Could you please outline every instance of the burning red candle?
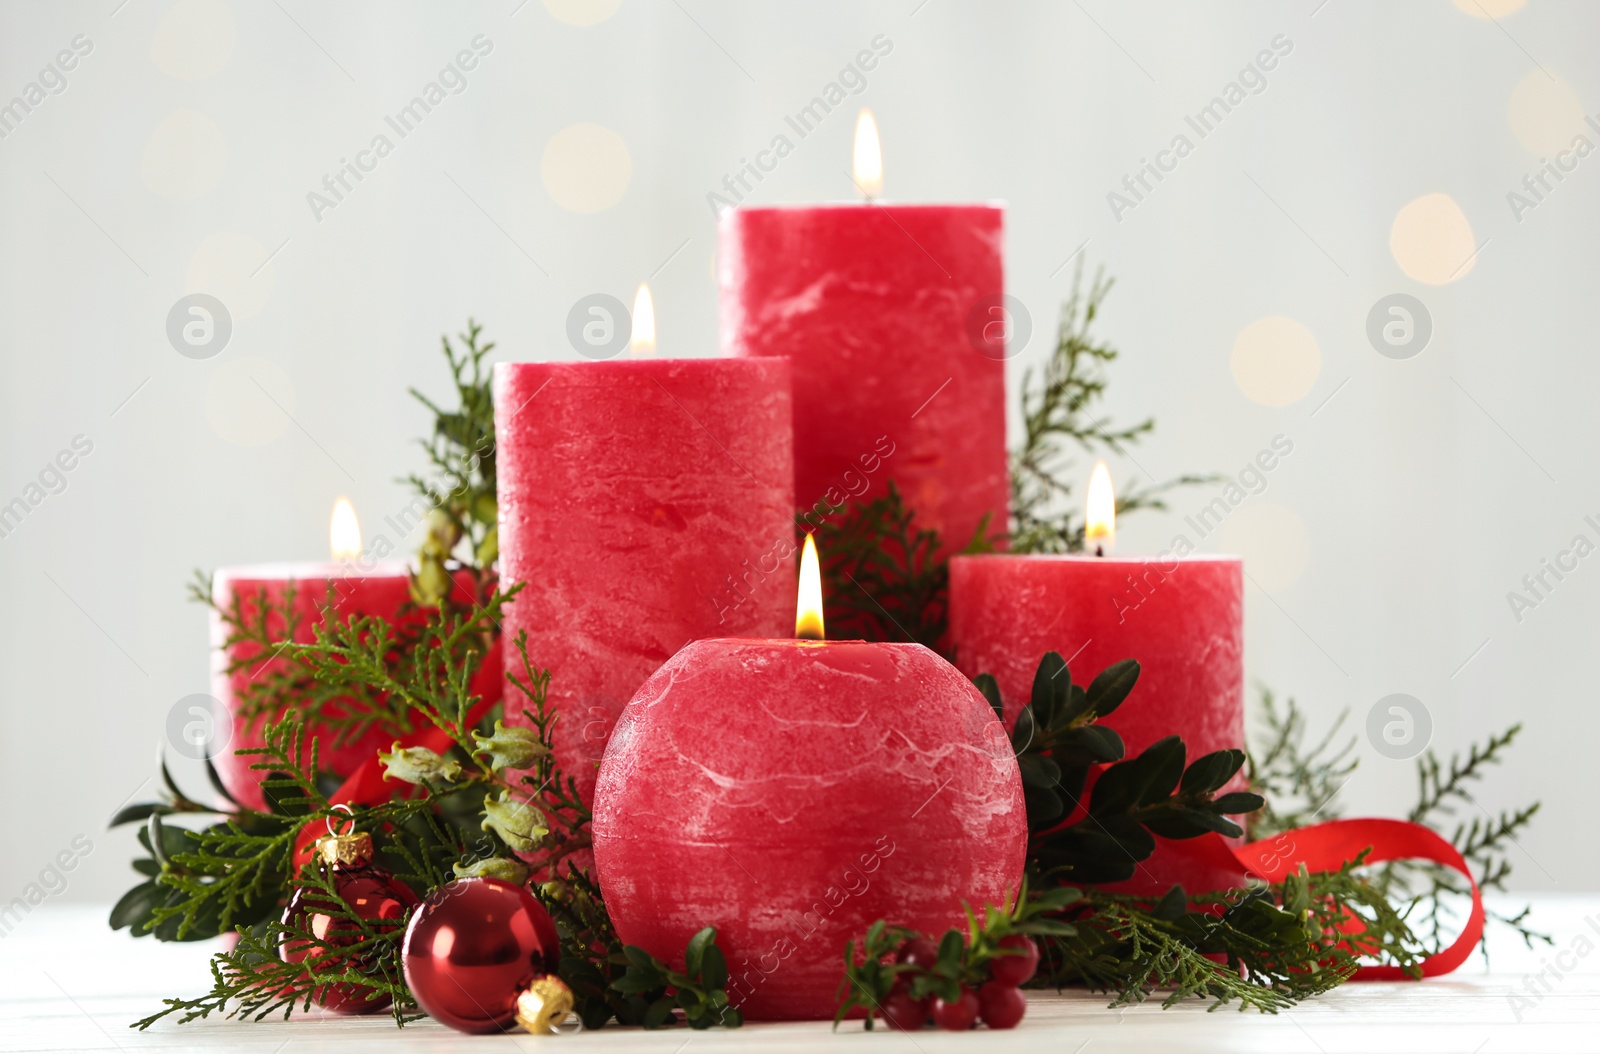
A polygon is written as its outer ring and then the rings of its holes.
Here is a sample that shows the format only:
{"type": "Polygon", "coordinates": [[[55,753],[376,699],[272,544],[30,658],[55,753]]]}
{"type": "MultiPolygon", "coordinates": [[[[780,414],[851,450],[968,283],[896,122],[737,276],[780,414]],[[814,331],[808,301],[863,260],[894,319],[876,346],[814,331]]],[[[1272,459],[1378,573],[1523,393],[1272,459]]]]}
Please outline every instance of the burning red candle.
{"type": "MultiPolygon", "coordinates": [[[[498,459],[500,567],[503,581],[525,584],[508,607],[503,629],[507,671],[522,670],[513,642],[525,631],[530,660],[550,670],[549,702],[562,719],[555,726],[555,754],[587,800],[612,724],[638,686],[681,647],[698,637],[726,634],[772,636],[786,632],[790,591],[788,555],[793,551],[792,433],[788,363],[773,360],[637,359],[591,362],[501,363],[494,370],[498,459]]],[[[517,689],[508,688],[507,722],[521,721],[517,689]]]]}
{"type": "MultiPolygon", "coordinates": [[[[1074,682],[1084,683],[1113,662],[1132,657],[1142,669],[1133,696],[1104,723],[1121,734],[1131,757],[1166,735],[1181,735],[1191,760],[1213,751],[1244,746],[1242,561],[1236,557],[1167,552],[1153,557],[1110,556],[1114,524],[1109,476],[1090,487],[1091,505],[1085,555],[1003,555],[957,556],[950,562],[950,636],[960,669],[969,676],[991,672],[1000,685],[1009,725],[1027,701],[1040,659],[1052,649],[1067,659],[1074,682]]],[[[1232,886],[1240,873],[1229,861],[1205,852],[1204,840],[1162,842],[1130,881],[1113,887],[1140,893],[1160,893],[1179,882],[1192,894],[1232,886]]]]}
{"type": "Polygon", "coordinates": [[[814,547],[807,540],[797,632],[814,640],[709,639],[692,642],[645,682],[624,711],[598,774],[592,827],[598,876],[619,937],[681,967],[685,943],[701,926],[714,925],[729,962],[731,1002],[756,1019],[829,1019],[837,1005],[844,941],[860,937],[877,918],[936,934],[966,924],[962,904],[1000,903],[1017,889],[1024,867],[1026,823],[1019,769],[993,711],[967,678],[933,652],[917,644],[824,642],[814,547]]]}
{"type": "MultiPolygon", "coordinates": [[[[218,569],[213,579],[213,602],[218,609],[239,614],[247,626],[259,627],[265,610],[268,639],[309,643],[329,617],[371,616],[391,622],[422,616],[412,604],[409,567],[402,561],[374,561],[363,554],[359,527],[349,502],[342,497],[335,506],[330,529],[331,562],[279,563],[218,569]]],[[[260,785],[266,774],[249,768],[260,757],[236,755],[235,750],[263,745],[262,723],[282,717],[282,707],[269,714],[248,712],[250,693],[260,690],[275,677],[294,672],[288,661],[251,640],[228,641],[233,629],[215,609],[210,615],[213,693],[226,713],[232,738],[226,743],[216,740],[213,761],[225,786],[241,805],[260,810],[266,807],[260,785]]],[[[387,749],[398,733],[377,723],[358,739],[340,740],[320,722],[310,722],[306,731],[318,741],[320,766],[325,770],[346,778],[378,751],[387,749]]],[[[480,677],[480,692],[498,691],[501,678],[496,651],[480,677]]],[[[462,571],[456,578],[463,597],[473,597],[472,578],[462,571]]]]}
{"type": "Polygon", "coordinates": [[[1003,302],[1002,209],[999,205],[890,205],[879,202],[863,168],[881,167],[874,131],[871,144],[858,144],[857,184],[870,196],[865,203],[794,207],[739,207],[722,212],[719,223],[721,334],[726,354],[787,357],[794,364],[796,495],[800,512],[814,528],[844,502],[877,497],[893,478],[923,528],[936,529],[950,552],[965,547],[987,515],[990,532],[1005,528],[1008,503],[1003,362],[1011,319],[1003,302]]]}

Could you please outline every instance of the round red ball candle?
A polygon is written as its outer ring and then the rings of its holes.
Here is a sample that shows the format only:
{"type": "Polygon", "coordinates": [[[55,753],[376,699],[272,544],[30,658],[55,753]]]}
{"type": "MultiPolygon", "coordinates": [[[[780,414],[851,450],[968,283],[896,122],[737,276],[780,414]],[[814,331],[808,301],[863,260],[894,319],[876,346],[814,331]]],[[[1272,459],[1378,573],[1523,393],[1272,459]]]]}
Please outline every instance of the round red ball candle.
{"type": "Polygon", "coordinates": [[[999,903],[1015,892],[1023,872],[1027,827],[1019,771],[1000,724],[982,696],[955,668],[921,645],[797,640],[710,639],[692,642],[645,682],[622,715],[599,772],[592,827],[598,876],[619,937],[681,967],[685,941],[703,926],[714,925],[729,962],[731,1000],[754,1019],[827,1019],[834,1014],[845,940],[859,939],[877,918],[936,934],[965,925],[962,904],[999,903]]]}
{"type": "MultiPolygon", "coordinates": [[[[494,376],[502,580],[525,584],[504,618],[507,671],[521,673],[513,643],[525,630],[529,659],[551,671],[548,702],[561,719],[555,725],[554,753],[586,801],[615,718],[645,678],[691,639],[722,634],[778,636],[789,632],[793,588],[787,555],[793,550],[792,430],[788,363],[774,360],[636,359],[592,362],[498,364],[494,376]]],[[[522,721],[518,705],[506,705],[508,724],[522,721]]]]}
{"type": "MultiPolygon", "coordinates": [[[[399,562],[382,562],[356,568],[344,563],[269,564],[220,569],[213,578],[213,603],[223,611],[234,612],[236,600],[248,626],[259,624],[263,603],[269,612],[268,627],[275,641],[287,635],[282,611],[287,605],[298,619],[293,641],[304,644],[313,642],[315,627],[324,624],[329,607],[340,618],[356,615],[382,618],[392,623],[410,599],[408,566],[399,562]]],[[[226,643],[231,628],[215,609],[210,616],[212,651],[212,692],[232,719],[232,740],[216,744],[218,752],[212,760],[225,786],[240,804],[259,810],[267,808],[260,785],[266,774],[249,768],[259,756],[239,756],[235,750],[263,746],[262,727],[267,715],[242,716],[241,697],[269,671],[291,660],[261,654],[263,649],[253,642],[226,643]]],[[[337,747],[325,726],[313,721],[306,731],[319,740],[319,764],[325,769],[347,777],[377,751],[389,748],[395,732],[376,726],[363,736],[337,747]]]]}
{"type": "Polygon", "coordinates": [[[936,529],[949,552],[964,547],[988,515],[987,530],[1001,531],[1007,522],[1008,490],[1005,440],[1004,339],[993,324],[1003,318],[1002,208],[994,205],[887,205],[873,202],[805,207],[742,207],[723,211],[719,223],[719,279],[722,346],[729,355],[787,357],[794,365],[797,508],[814,526],[845,501],[880,496],[892,478],[915,513],[918,527],[936,529]]]}
{"type": "MultiPolygon", "coordinates": [[[[950,568],[949,634],[959,668],[970,677],[985,672],[995,675],[1005,702],[1008,726],[1028,700],[1039,660],[1052,649],[1066,658],[1074,682],[1085,684],[1111,663],[1132,657],[1142,667],[1134,694],[1103,723],[1122,735],[1130,758],[1166,735],[1181,735],[1190,761],[1208,752],[1244,746],[1243,707],[1242,562],[1234,556],[1136,557],[977,555],[953,557],[950,568]]],[[[1233,885],[1239,869],[1216,866],[1199,842],[1159,840],[1156,852],[1121,889],[1159,894],[1176,882],[1195,894],[1233,885]]]]}

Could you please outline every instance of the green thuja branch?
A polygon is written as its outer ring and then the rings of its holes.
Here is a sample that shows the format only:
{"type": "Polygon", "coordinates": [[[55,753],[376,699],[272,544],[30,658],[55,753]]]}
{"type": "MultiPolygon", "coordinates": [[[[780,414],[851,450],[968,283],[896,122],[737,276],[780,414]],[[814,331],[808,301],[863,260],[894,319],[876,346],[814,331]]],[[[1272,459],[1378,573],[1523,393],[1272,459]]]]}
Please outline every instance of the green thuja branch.
{"type": "MultiPolygon", "coordinates": [[[[1098,272],[1085,295],[1080,259],[1069,298],[1063,306],[1056,346],[1040,371],[1026,370],[1022,379],[1023,444],[1011,453],[1011,550],[1026,553],[1062,553],[1082,550],[1084,525],[1080,503],[1073,498],[1089,474],[1072,456],[1073,452],[1092,454],[1107,450],[1120,454],[1152,432],[1155,423],[1150,417],[1130,426],[1114,426],[1094,408],[1104,396],[1107,385],[1104,367],[1118,358],[1118,350],[1089,332],[1115,282],[1098,272]]],[[[1207,475],[1184,475],[1166,482],[1126,488],[1116,497],[1118,515],[1144,509],[1166,509],[1164,495],[1178,487],[1212,481],[1218,477],[1207,475]]]]}
{"type": "MultiPolygon", "coordinates": [[[[1261,736],[1250,756],[1250,787],[1264,798],[1267,805],[1248,822],[1250,836],[1256,840],[1342,815],[1336,796],[1356,768],[1355,737],[1337,742],[1347,712],[1342,712],[1320,738],[1309,742],[1306,716],[1291,698],[1280,708],[1270,690],[1261,690],[1261,736]]],[[[1539,811],[1539,803],[1491,815],[1479,805],[1469,786],[1484,779],[1490,766],[1498,764],[1521,730],[1520,723],[1444,763],[1430,750],[1418,759],[1418,800],[1406,819],[1429,826],[1452,843],[1472,868],[1480,889],[1506,891],[1512,867],[1508,852],[1539,811]],[[1464,822],[1455,819],[1456,809],[1469,805],[1477,812],[1464,822]]],[[[1454,869],[1427,862],[1406,860],[1385,864],[1374,878],[1375,887],[1397,904],[1406,905],[1406,913],[1433,950],[1447,945],[1465,917],[1459,909],[1472,890],[1454,869]]],[[[1486,906],[1486,918],[1510,927],[1527,945],[1552,939],[1528,926],[1529,909],[1506,915],[1486,906]]]]}
{"type": "Polygon", "coordinates": [[[1305,716],[1291,697],[1281,708],[1270,690],[1262,689],[1260,714],[1265,736],[1258,748],[1250,753],[1247,769],[1251,788],[1265,799],[1265,807],[1251,817],[1247,829],[1252,840],[1271,837],[1283,831],[1338,817],[1341,812],[1334,799],[1357,767],[1355,736],[1350,736],[1341,744],[1334,743],[1349,713],[1343,710],[1321,738],[1307,746],[1305,716]]]}
{"type": "MultiPolygon", "coordinates": [[[[884,496],[848,507],[843,516],[823,522],[819,538],[830,638],[920,643],[937,648],[946,631],[949,574],[947,559],[939,554],[941,542],[937,532],[919,527],[892,479],[884,496]]],[[[982,546],[983,525],[968,552],[982,546]]]]}
{"type": "Polygon", "coordinates": [[[461,548],[470,566],[486,573],[498,556],[497,464],[491,377],[486,359],[496,344],[480,342],[482,327],[469,318],[467,332],[459,335],[464,349],[459,355],[446,336],[440,341],[453,377],[457,408],[446,411],[413,387],[410,393],[433,414],[433,434],[420,442],[432,470],[431,478],[414,473],[404,479],[427,504],[427,531],[419,552],[419,569],[412,586],[419,603],[436,604],[451,593],[452,583],[447,564],[461,548]]]}

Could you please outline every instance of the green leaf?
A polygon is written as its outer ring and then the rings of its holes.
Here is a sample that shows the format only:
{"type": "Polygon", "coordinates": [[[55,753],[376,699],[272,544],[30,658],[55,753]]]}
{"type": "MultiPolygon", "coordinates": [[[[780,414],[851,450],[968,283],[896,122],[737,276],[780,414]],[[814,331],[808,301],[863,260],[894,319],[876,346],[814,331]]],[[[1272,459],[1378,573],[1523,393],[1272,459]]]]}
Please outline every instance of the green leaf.
{"type": "Polygon", "coordinates": [[[1150,910],[1150,914],[1154,918],[1166,921],[1176,921],[1183,918],[1187,913],[1188,899],[1183,887],[1179,885],[1173,885],[1168,891],[1150,910]]]}
{"type": "Polygon", "coordinates": [[[154,908],[165,901],[168,891],[152,880],[138,884],[124,894],[112,909],[109,919],[110,927],[114,930],[131,927],[134,936],[144,936],[147,931],[142,924],[148,921],[154,908]]]}
{"type": "Polygon", "coordinates": [[[1087,708],[1099,719],[1113,713],[1129,695],[1136,683],[1140,672],[1139,664],[1135,660],[1126,659],[1109,666],[1093,679],[1087,691],[1087,708]]]}
{"type": "Polygon", "coordinates": [[[1040,724],[1047,728],[1052,727],[1057,723],[1058,715],[1063,715],[1071,687],[1070,675],[1065,661],[1058,652],[1050,651],[1041,658],[1033,683],[1030,703],[1040,724]]]}
{"type": "Polygon", "coordinates": [[[1220,813],[1231,814],[1244,814],[1254,812],[1264,807],[1265,801],[1260,795],[1249,792],[1233,792],[1218,797],[1212,801],[1211,807],[1220,813]]]}
{"type": "Polygon", "coordinates": [[[1121,760],[1125,754],[1125,745],[1120,735],[1112,729],[1096,725],[1083,725],[1068,729],[1056,738],[1052,754],[1061,764],[1070,765],[1106,764],[1121,760]]]}
{"type": "Polygon", "coordinates": [[[989,703],[996,715],[1003,723],[1005,719],[1003,703],[997,681],[993,675],[986,673],[980,673],[974,679],[974,684],[989,703]]]}
{"type": "Polygon", "coordinates": [[[1011,742],[1014,754],[1020,756],[1034,748],[1038,730],[1034,712],[1031,704],[1021,710],[1012,731],[1011,742]]]}
{"type": "Polygon", "coordinates": [[[146,821],[154,813],[169,814],[173,811],[170,806],[160,803],[139,803],[125,806],[114,815],[109,822],[108,826],[113,828],[130,823],[146,821]]]}
{"type": "Polygon", "coordinates": [[[1024,794],[1027,817],[1030,830],[1038,830],[1048,827],[1060,819],[1065,814],[1065,805],[1061,797],[1052,790],[1024,785],[1024,794]]]}
{"type": "Polygon", "coordinates": [[[1134,808],[1163,800],[1171,795],[1183,774],[1185,747],[1180,737],[1170,736],[1154,743],[1136,758],[1115,764],[1102,773],[1092,795],[1090,812],[1098,817],[1120,814],[1134,808]]]}
{"type": "Polygon", "coordinates": [[[674,1000],[668,996],[662,996],[653,1002],[646,1011],[640,1024],[646,1029],[654,1029],[662,1027],[671,1018],[674,1007],[674,1000]]]}
{"type": "Polygon", "coordinates": [[[1227,783],[1245,762],[1245,755],[1242,750],[1224,749],[1203,756],[1188,766],[1183,775],[1179,790],[1183,794],[1207,794],[1218,789],[1227,783]]]}
{"type": "Polygon", "coordinates": [[[1053,760],[1041,754],[1028,753],[1019,757],[1018,761],[1024,786],[1047,790],[1053,788],[1059,781],[1062,771],[1053,760]]]}
{"type": "Polygon", "coordinates": [[[700,981],[703,987],[709,990],[724,990],[728,980],[728,972],[724,952],[713,942],[704,950],[703,965],[700,981]]]}
{"type": "Polygon", "coordinates": [[[626,995],[633,994],[642,994],[654,991],[661,986],[658,978],[640,972],[630,971],[610,983],[610,989],[626,995]]]}
{"type": "Polygon", "coordinates": [[[1236,824],[1209,808],[1172,803],[1161,806],[1142,816],[1143,824],[1160,837],[1179,840],[1194,838],[1209,832],[1214,832],[1230,837],[1238,837],[1243,831],[1236,824]]]}
{"type": "Polygon", "coordinates": [[[695,933],[687,943],[685,952],[686,972],[691,978],[700,978],[702,971],[702,965],[707,947],[713,944],[716,934],[715,928],[708,926],[695,933]]]}

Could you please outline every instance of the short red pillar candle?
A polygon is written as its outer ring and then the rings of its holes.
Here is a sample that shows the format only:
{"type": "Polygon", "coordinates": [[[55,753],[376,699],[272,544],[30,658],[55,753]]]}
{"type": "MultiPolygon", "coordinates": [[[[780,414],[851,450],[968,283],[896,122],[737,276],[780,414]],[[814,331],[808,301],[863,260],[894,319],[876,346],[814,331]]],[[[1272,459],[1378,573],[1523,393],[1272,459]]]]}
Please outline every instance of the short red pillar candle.
{"type": "MultiPolygon", "coordinates": [[[[529,659],[551,671],[548,700],[556,714],[554,753],[586,801],[614,720],[643,680],[691,639],[728,633],[775,637],[788,631],[793,591],[788,557],[793,551],[792,430],[788,363],[773,360],[631,359],[593,362],[500,363],[494,373],[501,573],[503,582],[524,584],[507,609],[503,626],[506,669],[521,673],[516,638],[526,631],[529,659]]],[[[521,722],[518,689],[507,688],[506,722],[521,722]]]]}
{"type": "Polygon", "coordinates": [[[977,909],[1015,893],[1023,873],[1027,827],[1019,771],[1000,724],[980,693],[955,668],[921,645],[797,640],[712,639],[692,642],[645,682],[624,712],[599,771],[592,827],[599,880],[619,937],[681,967],[685,943],[700,927],[715,925],[730,966],[730,1000],[752,1019],[827,1019],[835,1013],[846,939],[859,939],[877,919],[935,934],[964,925],[963,900],[977,909]]]}
{"type": "Polygon", "coordinates": [[[1003,357],[1006,351],[1002,251],[1002,208],[996,205],[914,205],[869,202],[808,207],[738,207],[720,214],[719,273],[722,346],[729,355],[787,357],[794,365],[796,492],[799,510],[814,527],[842,502],[879,496],[893,478],[923,528],[936,529],[949,552],[963,548],[986,519],[989,533],[1005,529],[1008,504],[1003,357]]]}
{"type": "MultiPolygon", "coordinates": [[[[1004,699],[1008,725],[1027,701],[1040,659],[1052,649],[1066,658],[1074,682],[1085,684],[1103,668],[1123,659],[1136,659],[1142,669],[1133,695],[1104,722],[1122,735],[1130,758],[1166,735],[1181,735],[1191,761],[1207,752],[1244,746],[1242,561],[1232,556],[1134,557],[983,555],[953,557],[950,567],[950,638],[959,668],[970,677],[985,672],[995,675],[1004,699]]],[[[1159,894],[1176,882],[1193,894],[1233,885],[1239,869],[1216,865],[1198,841],[1159,841],[1157,851],[1121,889],[1159,894]]]]}
{"type": "MultiPolygon", "coordinates": [[[[338,620],[356,615],[378,617],[392,623],[411,602],[408,567],[401,562],[379,562],[359,567],[346,563],[281,563],[219,569],[213,577],[212,597],[215,607],[227,612],[241,611],[247,625],[259,625],[264,608],[268,615],[267,627],[275,641],[288,637],[285,611],[296,620],[294,643],[312,643],[316,627],[325,623],[330,610],[338,620]]],[[[215,609],[210,613],[213,694],[230,717],[231,740],[217,743],[213,761],[224,784],[240,804],[259,810],[267,808],[260,785],[266,774],[249,768],[261,758],[235,754],[238,749],[263,746],[262,727],[265,721],[282,719],[283,707],[270,714],[247,712],[250,695],[290,668],[292,662],[248,640],[227,644],[231,627],[215,609]]],[[[318,740],[320,766],[345,777],[378,751],[389,748],[396,731],[377,726],[353,740],[341,743],[319,722],[312,722],[306,731],[318,740]]]]}

